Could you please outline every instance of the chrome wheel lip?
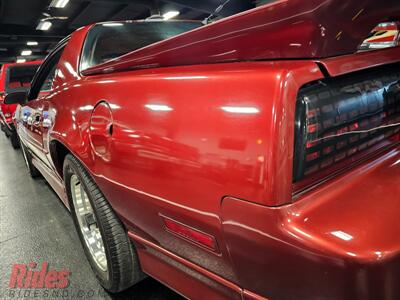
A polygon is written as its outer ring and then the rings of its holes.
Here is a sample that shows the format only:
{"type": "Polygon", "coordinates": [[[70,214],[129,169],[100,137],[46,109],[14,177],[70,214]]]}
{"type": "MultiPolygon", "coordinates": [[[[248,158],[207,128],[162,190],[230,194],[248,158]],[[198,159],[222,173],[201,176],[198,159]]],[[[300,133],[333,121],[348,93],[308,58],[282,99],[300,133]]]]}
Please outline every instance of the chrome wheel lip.
{"type": "Polygon", "coordinates": [[[97,222],[91,203],[86,192],[77,175],[73,174],[70,180],[70,187],[74,208],[80,231],[92,258],[96,265],[101,271],[106,272],[108,268],[107,260],[104,245],[103,238],[99,228],[97,222]]]}

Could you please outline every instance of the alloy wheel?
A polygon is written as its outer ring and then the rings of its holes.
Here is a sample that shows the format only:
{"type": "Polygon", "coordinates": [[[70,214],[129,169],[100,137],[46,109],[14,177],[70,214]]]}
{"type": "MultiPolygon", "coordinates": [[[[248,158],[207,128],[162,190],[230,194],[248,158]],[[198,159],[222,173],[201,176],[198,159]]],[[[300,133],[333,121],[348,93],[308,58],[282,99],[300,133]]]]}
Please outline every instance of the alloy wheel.
{"type": "Polygon", "coordinates": [[[72,175],[70,183],[71,192],[75,211],[79,225],[81,231],[85,242],[94,261],[101,271],[107,271],[107,260],[103,240],[103,238],[94,213],[93,208],[86,192],[85,193],[84,187],[76,175],[72,175]]]}

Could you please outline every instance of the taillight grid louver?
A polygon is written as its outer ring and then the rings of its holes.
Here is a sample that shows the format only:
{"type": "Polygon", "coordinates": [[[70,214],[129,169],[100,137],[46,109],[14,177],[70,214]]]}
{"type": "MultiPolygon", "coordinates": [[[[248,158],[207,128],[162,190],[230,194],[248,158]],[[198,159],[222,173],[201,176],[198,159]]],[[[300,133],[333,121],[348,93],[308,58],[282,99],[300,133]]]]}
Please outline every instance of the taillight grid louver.
{"type": "MultiPolygon", "coordinates": [[[[296,111],[295,138],[294,182],[323,173],[334,172],[347,167],[346,161],[357,159],[372,150],[377,150],[398,142],[400,127],[400,65],[396,65],[375,69],[337,78],[327,79],[302,88],[299,94],[296,111]]],[[[320,177],[329,176],[325,174],[320,177]]]]}

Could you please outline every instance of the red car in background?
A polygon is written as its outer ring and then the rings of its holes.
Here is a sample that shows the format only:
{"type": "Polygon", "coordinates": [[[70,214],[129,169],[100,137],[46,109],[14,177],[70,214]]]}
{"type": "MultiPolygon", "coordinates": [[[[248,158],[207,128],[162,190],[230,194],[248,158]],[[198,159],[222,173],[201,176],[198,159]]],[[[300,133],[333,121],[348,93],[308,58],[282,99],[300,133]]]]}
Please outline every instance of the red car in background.
{"type": "Polygon", "coordinates": [[[20,91],[27,91],[30,87],[31,82],[33,77],[41,63],[41,61],[30,61],[32,62],[20,63],[11,63],[2,65],[0,71],[0,116],[1,130],[5,132],[6,136],[10,138],[12,146],[15,148],[19,147],[18,137],[13,124],[13,116],[16,108],[15,104],[9,105],[3,104],[3,99],[7,94],[20,91]]]}
{"type": "Polygon", "coordinates": [[[205,26],[190,22],[112,22],[83,27],[61,42],[43,63],[33,81],[29,93],[12,93],[5,98],[6,103],[20,103],[14,118],[26,164],[32,177],[43,175],[70,210],[85,253],[99,281],[109,292],[119,292],[135,284],[148,274],[190,299],[378,299],[385,300],[400,299],[400,47],[358,53],[359,46],[377,24],[400,16],[400,1],[291,0],[274,2],[205,26]]]}

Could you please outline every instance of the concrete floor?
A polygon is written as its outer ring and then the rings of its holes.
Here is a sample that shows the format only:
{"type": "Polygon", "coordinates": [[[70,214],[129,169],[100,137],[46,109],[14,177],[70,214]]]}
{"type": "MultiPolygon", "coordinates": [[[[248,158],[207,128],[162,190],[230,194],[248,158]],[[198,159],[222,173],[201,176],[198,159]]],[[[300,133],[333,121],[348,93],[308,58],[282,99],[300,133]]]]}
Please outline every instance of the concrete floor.
{"type": "Polygon", "coordinates": [[[105,292],[97,281],[85,257],[68,211],[44,179],[33,179],[28,175],[21,152],[12,149],[11,145],[1,131],[0,136],[0,299],[53,299],[57,298],[70,299],[177,299],[183,299],[166,287],[151,278],[146,279],[134,287],[118,295],[111,295],[105,292]],[[31,289],[9,289],[8,285],[13,264],[27,264],[31,262],[36,262],[39,270],[44,261],[49,262],[49,268],[58,270],[67,269],[72,273],[69,277],[70,286],[63,290],[47,290],[47,295],[45,290],[31,289]]]}

